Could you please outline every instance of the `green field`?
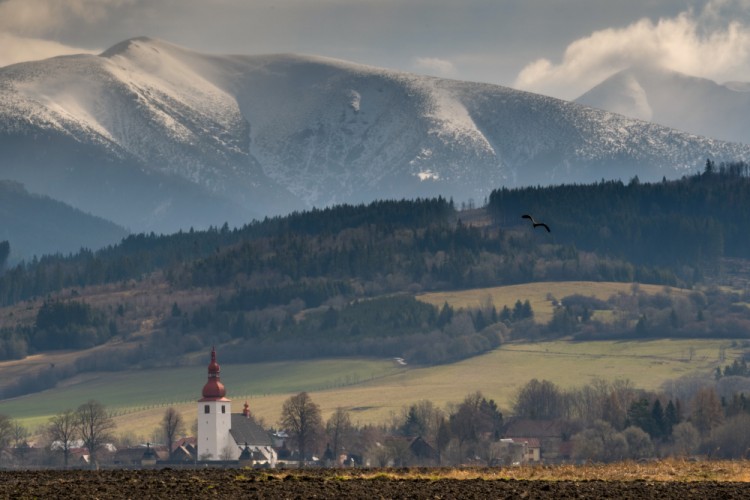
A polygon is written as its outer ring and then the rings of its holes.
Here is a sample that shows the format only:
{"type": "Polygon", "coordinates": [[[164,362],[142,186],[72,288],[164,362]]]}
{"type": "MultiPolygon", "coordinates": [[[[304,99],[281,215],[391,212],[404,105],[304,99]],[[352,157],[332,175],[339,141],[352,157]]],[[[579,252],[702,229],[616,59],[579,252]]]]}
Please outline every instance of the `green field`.
{"type": "MultiPolygon", "coordinates": [[[[726,365],[741,351],[728,340],[657,340],[645,341],[576,343],[564,341],[509,344],[487,354],[452,364],[424,368],[400,367],[391,360],[348,359],[238,365],[223,364],[221,377],[227,388],[227,395],[234,400],[233,411],[240,411],[245,399],[250,405],[251,411],[269,424],[277,423],[283,401],[296,392],[307,390],[327,418],[338,405],[351,411],[354,421],[360,423],[386,423],[406,405],[428,398],[439,406],[461,401],[466,394],[478,390],[497,401],[504,412],[509,412],[514,396],[520,387],[533,378],[550,380],[564,388],[579,387],[595,378],[631,380],[636,387],[657,390],[664,381],[695,373],[710,377],[719,361],[720,348],[725,348],[726,365]]],[[[172,369],[99,374],[95,377],[81,378],[65,387],[3,402],[0,411],[20,420],[32,429],[60,410],[74,407],[90,398],[100,400],[117,415],[118,431],[148,436],[156,426],[167,405],[175,405],[191,422],[206,378],[206,367],[197,366],[172,369]]]]}
{"type": "MultiPolygon", "coordinates": [[[[392,359],[340,359],[231,365],[222,363],[221,377],[233,402],[233,411],[240,411],[246,399],[253,413],[271,426],[278,421],[283,401],[296,392],[307,391],[320,406],[326,419],[338,406],[348,409],[355,423],[387,423],[406,406],[426,398],[439,406],[460,402],[467,393],[478,391],[497,401],[502,411],[509,413],[517,390],[533,378],[549,380],[563,388],[579,387],[598,377],[607,380],[628,379],[638,388],[658,390],[664,381],[696,373],[710,379],[717,366],[729,364],[742,350],[731,340],[678,340],[575,342],[561,340],[552,342],[509,343],[489,353],[452,364],[422,368],[399,365],[392,359]],[[722,350],[727,358],[720,360],[722,350]]],[[[0,412],[20,420],[31,429],[47,421],[49,416],[67,408],[74,408],[92,398],[104,403],[116,417],[118,432],[149,436],[157,426],[166,406],[175,406],[192,422],[201,390],[206,378],[207,355],[201,354],[206,364],[169,369],[98,373],[75,377],[53,390],[0,402],[0,412]]],[[[482,306],[490,301],[498,308],[528,299],[534,308],[536,321],[546,322],[552,314],[551,296],[558,299],[577,293],[604,299],[616,293],[633,293],[633,285],[625,283],[553,282],[420,295],[418,299],[440,306],[446,302],[457,308],[482,306]]],[[[38,355],[21,360],[0,363],[0,375],[19,374],[55,363],[69,363],[80,353],[63,352],[38,355]]],[[[685,293],[659,286],[639,285],[644,293],[685,293]]]]}
{"type": "MultiPolygon", "coordinates": [[[[605,300],[619,293],[632,293],[633,284],[629,283],[607,282],[571,282],[541,282],[488,288],[443,292],[427,293],[416,296],[418,300],[440,307],[447,302],[452,308],[478,308],[490,301],[499,311],[505,306],[512,309],[517,300],[529,300],[534,312],[534,318],[537,322],[546,323],[552,318],[554,307],[549,297],[553,297],[558,300],[570,295],[579,294],[605,300]]],[[[664,286],[639,284],[637,289],[648,294],[654,294],[663,292],[667,290],[664,286]]],[[[670,293],[685,293],[679,289],[670,289],[670,293]]],[[[611,312],[606,312],[603,317],[611,316],[611,312]]]]}
{"type": "MultiPolygon", "coordinates": [[[[0,405],[0,412],[22,420],[31,428],[46,421],[51,415],[67,408],[74,408],[91,398],[101,402],[115,414],[130,413],[155,410],[160,411],[162,407],[192,403],[199,399],[207,374],[205,365],[178,368],[90,374],[77,377],[52,390],[4,401],[0,405]]],[[[230,392],[229,397],[241,396],[251,399],[267,395],[295,393],[301,391],[316,392],[377,379],[403,371],[393,360],[342,359],[338,360],[328,360],[247,364],[222,364],[221,379],[230,392]]]]}

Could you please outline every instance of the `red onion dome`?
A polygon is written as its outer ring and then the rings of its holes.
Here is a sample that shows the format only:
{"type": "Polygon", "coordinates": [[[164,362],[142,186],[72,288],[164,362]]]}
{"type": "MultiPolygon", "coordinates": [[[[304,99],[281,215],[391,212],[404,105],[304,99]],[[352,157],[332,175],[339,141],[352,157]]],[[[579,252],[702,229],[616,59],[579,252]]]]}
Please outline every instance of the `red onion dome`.
{"type": "Polygon", "coordinates": [[[203,388],[202,395],[204,399],[212,399],[214,398],[219,399],[224,397],[226,393],[224,386],[220,381],[220,367],[216,360],[216,355],[215,348],[212,348],[211,355],[211,361],[208,367],[208,379],[203,388]]]}

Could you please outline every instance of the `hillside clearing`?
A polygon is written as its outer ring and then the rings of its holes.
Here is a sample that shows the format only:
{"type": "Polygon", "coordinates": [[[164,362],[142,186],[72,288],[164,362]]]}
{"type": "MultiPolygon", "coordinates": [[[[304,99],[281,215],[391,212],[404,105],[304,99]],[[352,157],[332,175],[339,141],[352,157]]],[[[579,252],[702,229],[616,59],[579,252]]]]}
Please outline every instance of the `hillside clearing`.
{"type": "Polygon", "coordinates": [[[685,290],[671,288],[658,285],[650,285],[614,282],[565,281],[567,282],[540,282],[497,287],[455,291],[427,293],[416,296],[418,300],[440,307],[447,303],[454,308],[479,308],[489,303],[495,306],[498,311],[505,306],[512,309],[517,300],[523,302],[528,299],[533,309],[535,322],[546,323],[551,320],[554,309],[551,298],[558,300],[570,295],[578,294],[603,300],[620,293],[632,294],[634,287],[647,294],[668,293],[685,293],[685,290]]]}

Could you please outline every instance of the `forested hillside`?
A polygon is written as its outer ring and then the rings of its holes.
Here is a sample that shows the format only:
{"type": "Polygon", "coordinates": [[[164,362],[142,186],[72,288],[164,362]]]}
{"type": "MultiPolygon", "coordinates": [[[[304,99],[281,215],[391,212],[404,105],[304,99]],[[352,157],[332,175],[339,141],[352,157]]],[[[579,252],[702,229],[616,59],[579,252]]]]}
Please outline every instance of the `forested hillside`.
{"type": "MultiPolygon", "coordinates": [[[[129,236],[119,245],[69,256],[48,256],[7,269],[0,276],[0,301],[6,308],[0,319],[0,359],[20,358],[43,350],[93,347],[114,339],[124,340],[125,351],[78,360],[72,371],[127,368],[131,363],[180,363],[180,356],[215,344],[233,344],[226,361],[360,355],[406,357],[410,363],[432,364],[453,361],[493,349],[507,339],[571,336],[582,339],[675,336],[710,336],[715,329],[744,339],[750,332],[743,296],[719,293],[667,296],[653,300],[636,295],[593,304],[583,298],[549,298],[556,308],[551,324],[535,324],[529,302],[501,309],[489,302],[463,309],[425,304],[414,299],[419,292],[468,289],[543,281],[619,281],[690,287],[717,273],[722,256],[745,258],[749,241],[742,229],[750,220],[750,211],[742,205],[750,196],[747,165],[737,164],[716,166],[709,162],[704,173],[676,181],[652,184],[605,182],[591,185],[494,191],[487,210],[494,218],[481,223],[444,198],[378,202],[367,205],[345,205],[256,221],[239,228],[224,227],[166,235],[144,234],[129,236]],[[533,228],[519,215],[530,212],[550,225],[551,233],[533,228]],[[96,297],[99,288],[112,291],[108,298],[96,297]]],[[[51,383],[64,372],[60,367],[44,383],[51,383]]]]}
{"type": "Polygon", "coordinates": [[[517,222],[518,213],[531,213],[552,227],[555,243],[574,245],[580,249],[623,259],[636,264],[670,268],[684,281],[689,283],[701,281],[705,272],[716,273],[721,257],[750,258],[750,176],[749,166],[742,162],[716,165],[708,159],[704,172],[675,181],[645,184],[634,178],[626,185],[619,181],[605,181],[590,185],[570,185],[542,188],[498,189],[490,195],[489,210],[499,225],[517,222]]]}

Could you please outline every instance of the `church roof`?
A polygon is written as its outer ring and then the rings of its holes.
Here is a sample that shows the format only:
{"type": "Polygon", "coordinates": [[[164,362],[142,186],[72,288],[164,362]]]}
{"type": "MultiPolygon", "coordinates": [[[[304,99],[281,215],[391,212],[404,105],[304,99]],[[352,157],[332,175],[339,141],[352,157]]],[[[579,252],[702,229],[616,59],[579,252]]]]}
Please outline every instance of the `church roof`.
{"type": "Polygon", "coordinates": [[[216,353],[214,348],[212,348],[211,355],[211,361],[208,367],[208,379],[202,390],[202,398],[198,401],[230,401],[225,398],[226,392],[224,385],[220,381],[220,367],[216,360],[216,353]]]}
{"type": "Polygon", "coordinates": [[[268,432],[267,432],[251,418],[247,417],[240,413],[231,414],[231,426],[230,433],[237,445],[242,446],[246,443],[251,446],[272,446],[273,442],[268,432]]]}

